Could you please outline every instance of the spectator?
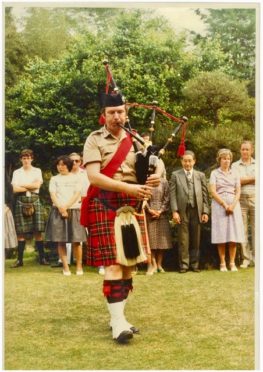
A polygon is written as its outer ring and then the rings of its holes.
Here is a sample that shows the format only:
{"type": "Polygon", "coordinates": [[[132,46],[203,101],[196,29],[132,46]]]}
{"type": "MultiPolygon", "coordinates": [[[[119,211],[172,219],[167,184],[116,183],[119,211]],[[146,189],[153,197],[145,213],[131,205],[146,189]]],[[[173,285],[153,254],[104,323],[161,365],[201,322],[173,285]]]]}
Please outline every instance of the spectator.
{"type": "MultiPolygon", "coordinates": [[[[51,177],[49,188],[51,198],[53,205],[50,212],[46,228],[46,240],[49,241],[58,243],[58,252],[63,264],[63,274],[67,276],[71,275],[67,260],[66,247],[66,243],[70,242],[74,245],[79,245],[81,241],[86,241],[86,233],[84,228],[80,224],[80,216],[79,201],[81,194],[81,190],[82,186],[77,177],[71,173],[73,162],[68,156],[61,156],[56,159],[56,164],[58,172],[56,176],[51,177]]],[[[76,264],[76,275],[83,275],[82,262],[78,257],[76,264]]]]}
{"type": "Polygon", "coordinates": [[[163,256],[164,251],[168,249],[172,248],[172,239],[169,220],[168,212],[170,208],[169,189],[169,185],[167,180],[162,178],[159,186],[153,189],[152,196],[147,203],[146,206],[147,225],[149,237],[149,242],[151,250],[151,263],[152,264],[148,265],[147,275],[151,275],[157,272],[164,273],[165,271],[162,266],[163,256]]]}
{"type": "Polygon", "coordinates": [[[243,224],[241,210],[239,201],[240,193],[240,178],[237,172],[230,168],[233,156],[231,151],[228,149],[220,149],[217,154],[217,162],[220,167],[211,172],[210,178],[210,189],[212,197],[212,223],[211,227],[212,231],[212,243],[217,245],[220,261],[220,271],[224,272],[228,271],[226,265],[225,257],[226,245],[228,242],[230,263],[229,264],[231,271],[238,271],[235,264],[236,250],[236,242],[242,243],[245,241],[243,224]]]}
{"type": "Polygon", "coordinates": [[[5,231],[4,229],[5,235],[5,258],[11,258],[13,254],[13,252],[17,246],[18,244],[17,238],[14,221],[13,216],[11,210],[8,206],[9,205],[5,204],[4,217],[4,221],[5,231]]]}
{"type": "Polygon", "coordinates": [[[13,189],[9,178],[6,172],[5,174],[5,205],[4,216],[4,220],[5,248],[5,258],[12,258],[18,244],[13,215],[12,211],[13,211],[14,198],[13,189]]]}
{"type": "Polygon", "coordinates": [[[82,186],[81,191],[81,199],[79,201],[79,204],[81,204],[81,200],[82,199],[87,195],[87,191],[90,183],[89,182],[88,177],[86,172],[87,171],[82,168],[81,169],[82,161],[81,157],[78,153],[74,152],[69,155],[70,159],[73,161],[73,166],[71,172],[72,173],[80,177],[80,181],[82,186]]]}
{"type": "Polygon", "coordinates": [[[196,161],[195,154],[191,151],[187,150],[184,154],[181,159],[182,168],[172,173],[170,181],[170,199],[174,222],[178,225],[178,244],[180,273],[185,273],[190,269],[195,272],[200,272],[199,265],[199,253],[201,230],[201,223],[207,223],[208,221],[209,206],[207,185],[204,173],[193,169],[196,161]]]}
{"type": "Polygon", "coordinates": [[[150,133],[146,132],[143,132],[141,135],[141,136],[143,139],[145,143],[145,146],[146,148],[152,145],[152,143],[150,133]]]}
{"type": "MultiPolygon", "coordinates": [[[[78,208],[79,210],[80,208],[82,199],[87,195],[87,191],[89,186],[89,182],[86,170],[82,169],[81,166],[82,162],[81,157],[78,153],[74,152],[69,155],[70,158],[73,162],[73,166],[71,172],[73,174],[78,177],[79,177],[79,181],[82,186],[81,189],[81,195],[79,199],[78,208]]],[[[74,243],[73,246],[73,256],[76,260],[77,262],[81,262],[82,264],[83,258],[83,242],[80,242],[80,244],[74,243]]],[[[67,244],[67,248],[68,246],[70,244],[67,244]]]]}
{"type": "Polygon", "coordinates": [[[241,158],[237,161],[232,164],[232,168],[238,171],[240,176],[241,188],[240,202],[243,220],[245,236],[245,240],[248,243],[242,243],[241,248],[242,264],[239,266],[242,268],[246,268],[250,265],[254,266],[255,258],[255,166],[256,168],[255,160],[252,156],[254,151],[253,145],[251,141],[243,141],[240,148],[241,158]],[[251,245],[250,247],[248,236],[248,231],[250,226],[251,230],[251,245]]]}
{"type": "Polygon", "coordinates": [[[29,149],[21,150],[20,159],[22,163],[22,167],[13,172],[12,182],[13,190],[15,194],[15,212],[14,216],[15,224],[18,240],[18,258],[16,262],[11,268],[17,268],[23,266],[23,258],[26,242],[25,237],[27,233],[34,233],[36,248],[39,253],[39,263],[42,265],[46,265],[50,264],[45,259],[43,238],[42,237],[42,233],[45,229],[44,216],[44,211],[39,199],[39,190],[43,182],[41,169],[34,167],[31,164],[34,158],[33,151],[29,149]]]}

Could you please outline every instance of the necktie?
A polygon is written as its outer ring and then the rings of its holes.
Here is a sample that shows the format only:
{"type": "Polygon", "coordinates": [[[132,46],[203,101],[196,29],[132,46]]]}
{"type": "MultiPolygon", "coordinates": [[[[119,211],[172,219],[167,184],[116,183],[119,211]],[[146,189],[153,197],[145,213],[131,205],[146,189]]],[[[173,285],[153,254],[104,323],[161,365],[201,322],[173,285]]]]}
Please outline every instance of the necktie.
{"type": "Polygon", "coordinates": [[[187,171],[186,174],[188,181],[192,180],[191,179],[191,172],[187,171]]]}

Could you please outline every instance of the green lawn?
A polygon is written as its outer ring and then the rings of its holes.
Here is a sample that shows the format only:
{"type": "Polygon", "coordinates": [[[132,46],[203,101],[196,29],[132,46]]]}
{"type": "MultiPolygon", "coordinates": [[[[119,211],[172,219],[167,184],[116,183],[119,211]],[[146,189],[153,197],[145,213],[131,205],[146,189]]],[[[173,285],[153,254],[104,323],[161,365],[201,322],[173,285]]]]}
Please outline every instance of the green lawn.
{"type": "Polygon", "coordinates": [[[254,298],[254,269],[250,268],[236,273],[224,273],[214,270],[183,274],[172,272],[147,276],[141,270],[134,278],[134,292],[130,295],[126,310],[129,321],[141,329],[141,334],[134,336],[129,345],[118,345],[113,342],[108,326],[109,319],[102,293],[102,278],[95,269],[85,267],[85,276],[64,277],[61,273],[61,269],[39,266],[31,256],[25,260],[25,267],[16,269],[10,269],[10,260],[6,260],[4,311],[5,309],[4,351],[5,357],[4,370],[91,370],[95,369],[126,370],[140,369],[145,370],[212,370],[216,369],[245,370],[255,369],[254,298]]]}

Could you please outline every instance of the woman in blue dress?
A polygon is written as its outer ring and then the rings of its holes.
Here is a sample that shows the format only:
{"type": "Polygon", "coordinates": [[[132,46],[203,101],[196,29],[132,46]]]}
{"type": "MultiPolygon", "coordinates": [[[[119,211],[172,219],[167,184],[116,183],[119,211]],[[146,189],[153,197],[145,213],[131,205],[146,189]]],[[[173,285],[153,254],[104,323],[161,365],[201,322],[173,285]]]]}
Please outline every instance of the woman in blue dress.
{"type": "Polygon", "coordinates": [[[232,152],[228,149],[220,149],[217,154],[217,162],[220,167],[211,172],[210,178],[210,190],[212,197],[211,213],[212,231],[212,243],[217,245],[220,261],[220,271],[224,272],[228,271],[226,264],[225,258],[226,244],[228,244],[229,252],[229,265],[231,271],[238,271],[235,264],[236,250],[236,243],[243,243],[245,240],[244,233],[244,229],[240,204],[239,202],[241,185],[240,187],[240,178],[237,172],[230,168],[233,157],[232,152]]]}

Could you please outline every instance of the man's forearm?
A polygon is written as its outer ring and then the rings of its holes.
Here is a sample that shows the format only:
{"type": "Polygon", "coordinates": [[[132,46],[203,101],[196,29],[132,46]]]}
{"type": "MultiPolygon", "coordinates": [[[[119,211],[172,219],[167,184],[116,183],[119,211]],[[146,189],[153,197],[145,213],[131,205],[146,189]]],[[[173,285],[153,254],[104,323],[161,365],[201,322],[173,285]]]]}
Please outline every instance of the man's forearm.
{"type": "Polygon", "coordinates": [[[251,184],[255,184],[255,177],[244,177],[246,178],[242,178],[240,179],[241,185],[251,184]]]}

